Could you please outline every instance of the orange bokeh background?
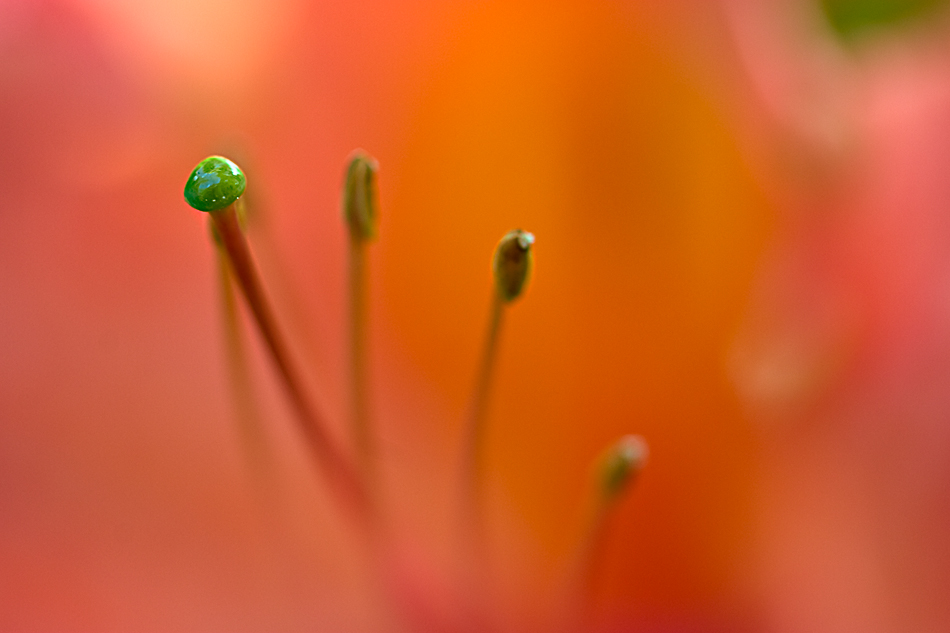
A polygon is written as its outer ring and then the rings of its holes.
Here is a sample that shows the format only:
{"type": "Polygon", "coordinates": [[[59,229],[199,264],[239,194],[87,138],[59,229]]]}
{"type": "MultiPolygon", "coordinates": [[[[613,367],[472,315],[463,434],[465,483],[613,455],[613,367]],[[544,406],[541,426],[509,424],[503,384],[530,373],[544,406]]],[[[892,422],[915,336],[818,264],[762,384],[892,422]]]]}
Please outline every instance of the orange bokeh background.
{"type": "Polygon", "coordinates": [[[404,626],[381,601],[372,566],[335,519],[298,446],[265,356],[255,347],[253,364],[277,475],[267,521],[249,487],[234,429],[225,368],[213,254],[201,216],[181,199],[181,185],[195,163],[209,153],[228,153],[247,169],[251,237],[272,296],[317,393],[343,435],[345,406],[345,241],[337,207],[343,160],[361,146],[380,160],[381,228],[371,256],[372,376],[388,511],[423,595],[450,605],[439,584],[451,577],[452,516],[461,426],[488,311],[490,250],[504,231],[519,226],[537,235],[535,277],[506,320],[490,415],[488,522],[500,622],[522,630],[548,628],[561,572],[576,546],[594,458],[622,433],[641,433],[652,447],[649,468],[612,521],[593,614],[596,627],[630,630],[749,630],[758,628],[752,518],[759,452],[726,375],[727,358],[770,225],[770,211],[743,161],[704,64],[679,13],[606,0],[566,2],[301,3],[120,3],[94,2],[11,3],[1,31],[4,231],[0,241],[3,343],[0,358],[0,628],[23,630],[401,630],[404,626]]]}
{"type": "MultiPolygon", "coordinates": [[[[442,70],[428,86],[406,151],[385,162],[392,217],[385,218],[380,248],[381,322],[447,400],[448,411],[462,413],[470,385],[490,293],[486,254],[502,232],[517,225],[536,232],[537,269],[528,296],[513,309],[505,336],[491,421],[490,449],[501,523],[523,521],[521,539],[532,539],[546,577],[571,548],[577,513],[587,488],[590,464],[603,447],[624,432],[643,433],[653,450],[649,471],[616,522],[601,588],[604,609],[628,622],[690,618],[692,609],[734,625],[749,564],[749,507],[754,467],[754,443],[725,376],[726,357],[768,223],[767,214],[720,115],[658,39],[630,12],[609,4],[553,7],[505,3],[475,11],[442,70]]],[[[512,595],[523,596],[533,580],[521,578],[512,595]]],[[[505,553],[523,551],[525,544],[511,537],[505,553]]]]}

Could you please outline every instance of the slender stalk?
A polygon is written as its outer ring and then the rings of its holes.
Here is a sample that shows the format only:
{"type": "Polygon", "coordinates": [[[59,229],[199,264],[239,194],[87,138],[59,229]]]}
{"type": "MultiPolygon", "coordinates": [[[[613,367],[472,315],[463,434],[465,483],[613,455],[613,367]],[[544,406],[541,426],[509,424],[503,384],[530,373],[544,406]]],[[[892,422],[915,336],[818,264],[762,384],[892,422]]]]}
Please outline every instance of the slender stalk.
{"type": "Polygon", "coordinates": [[[489,573],[490,564],[484,535],[483,480],[486,422],[499,341],[503,324],[505,304],[497,290],[493,295],[489,313],[488,325],[479,363],[474,387],[466,416],[461,459],[462,471],[461,509],[459,530],[460,546],[460,584],[464,590],[464,603],[462,609],[473,630],[493,631],[496,627],[489,617],[490,590],[489,573]]]}
{"type": "Polygon", "coordinates": [[[496,362],[498,343],[503,323],[504,302],[498,292],[494,292],[489,314],[489,322],[466,424],[463,461],[465,470],[463,475],[466,495],[469,500],[474,521],[480,521],[484,453],[486,417],[490,399],[492,379],[496,362]]]}
{"type": "Polygon", "coordinates": [[[267,300],[247,243],[239,225],[233,203],[225,208],[209,212],[228,255],[234,273],[282,380],[286,393],[297,416],[300,428],[317,465],[328,479],[333,490],[343,504],[358,515],[367,516],[368,508],[366,492],[362,481],[350,463],[333,443],[327,432],[324,418],[306,395],[297,369],[292,363],[287,346],[277,327],[275,318],[267,300]]]}
{"type": "Polygon", "coordinates": [[[225,342],[234,407],[245,458],[256,482],[261,483],[266,471],[266,443],[261,422],[254,398],[243,336],[241,330],[233,285],[236,281],[232,272],[226,251],[221,243],[216,241],[220,293],[225,334],[225,342]]]}
{"type": "Polygon", "coordinates": [[[370,431],[369,408],[369,393],[367,375],[367,304],[366,300],[367,268],[367,242],[363,237],[351,231],[349,244],[350,372],[350,398],[352,430],[361,469],[371,486],[374,473],[374,447],[370,431]]]}
{"type": "Polygon", "coordinates": [[[569,571],[565,590],[566,596],[562,604],[567,610],[565,621],[567,630],[583,630],[587,625],[591,617],[594,588],[602,563],[608,523],[613,511],[614,501],[599,493],[588,509],[584,528],[577,546],[572,567],[569,571]]]}

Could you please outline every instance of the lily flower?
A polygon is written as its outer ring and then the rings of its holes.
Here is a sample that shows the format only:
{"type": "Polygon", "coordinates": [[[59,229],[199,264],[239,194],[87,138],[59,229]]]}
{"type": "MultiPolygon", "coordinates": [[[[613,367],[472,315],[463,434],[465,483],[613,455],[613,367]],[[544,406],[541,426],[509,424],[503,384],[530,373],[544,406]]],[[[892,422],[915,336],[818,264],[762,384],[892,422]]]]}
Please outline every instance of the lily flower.
{"type": "MultiPolygon", "coordinates": [[[[5,3],[0,10],[3,231],[0,241],[0,569],[0,628],[14,630],[310,630],[324,631],[496,630],[756,630],[759,623],[747,549],[757,460],[754,439],[724,365],[769,228],[770,210],[719,105],[688,59],[678,12],[605,0],[399,3],[195,2],[87,2],[5,3]],[[200,214],[181,199],[188,170],[209,154],[225,154],[245,170],[248,246],[305,390],[325,415],[327,435],[350,456],[362,450],[350,442],[350,315],[347,229],[339,210],[345,160],[359,146],[378,160],[378,226],[366,252],[366,409],[376,492],[387,535],[384,554],[351,527],[301,441],[280,379],[245,307],[222,298],[217,251],[200,214]],[[485,409],[480,471],[483,599],[473,600],[459,552],[460,479],[466,420],[493,295],[492,252],[501,236],[520,226],[537,236],[530,284],[505,311],[485,409]],[[597,497],[592,470],[606,448],[632,432],[647,439],[651,460],[632,489],[597,497]],[[231,384],[225,305],[234,305],[247,389],[240,410],[255,412],[262,468],[249,470],[231,384]],[[596,551],[596,571],[585,578],[585,618],[565,615],[574,562],[596,551]]],[[[620,465],[642,463],[628,441],[620,465]]]]}

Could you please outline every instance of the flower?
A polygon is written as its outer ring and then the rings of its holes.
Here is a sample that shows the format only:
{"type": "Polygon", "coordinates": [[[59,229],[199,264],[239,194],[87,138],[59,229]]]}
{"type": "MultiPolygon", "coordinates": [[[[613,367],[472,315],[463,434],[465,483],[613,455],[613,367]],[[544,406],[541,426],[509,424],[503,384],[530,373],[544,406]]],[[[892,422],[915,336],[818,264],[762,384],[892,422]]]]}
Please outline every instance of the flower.
{"type": "Polygon", "coordinates": [[[455,485],[461,424],[491,294],[491,249],[504,232],[520,225],[538,236],[535,271],[503,334],[487,433],[487,538],[497,599],[491,615],[504,629],[542,629],[550,625],[562,573],[577,547],[592,463],[604,447],[629,431],[647,437],[652,460],[608,529],[592,627],[698,630],[753,628],[756,616],[743,574],[754,464],[754,443],[722,366],[768,226],[769,211],[713,100],[681,59],[671,17],[606,2],[425,3],[408,13],[403,3],[379,2],[372,7],[295,3],[82,3],[8,4],[4,28],[0,119],[10,121],[1,182],[8,226],[3,239],[3,342],[0,559],[5,572],[0,628],[397,630],[404,625],[385,600],[373,555],[349,532],[310,470],[262,350],[251,337],[251,371],[273,463],[273,487],[263,501],[247,483],[229,398],[212,248],[201,218],[180,200],[188,169],[209,153],[228,154],[248,173],[249,233],[263,276],[314,392],[345,437],[345,236],[338,209],[343,160],[357,146],[379,158],[379,237],[370,250],[371,387],[385,505],[397,551],[393,574],[399,600],[453,615],[455,485]]]}

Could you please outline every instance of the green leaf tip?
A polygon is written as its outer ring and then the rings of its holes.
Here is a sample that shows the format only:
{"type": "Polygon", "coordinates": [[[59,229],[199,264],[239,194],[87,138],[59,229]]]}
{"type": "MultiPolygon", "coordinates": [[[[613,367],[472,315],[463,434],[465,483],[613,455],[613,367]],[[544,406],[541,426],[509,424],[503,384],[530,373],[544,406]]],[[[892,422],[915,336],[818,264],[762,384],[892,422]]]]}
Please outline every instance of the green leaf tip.
{"type": "Polygon", "coordinates": [[[534,235],[520,229],[516,229],[507,233],[499,242],[494,253],[492,268],[496,289],[503,301],[507,303],[515,300],[520,296],[529,277],[533,266],[533,258],[532,247],[535,241],[534,235]]]}
{"type": "Polygon", "coordinates": [[[609,499],[615,498],[623,492],[645,466],[649,452],[647,444],[642,437],[635,435],[625,435],[601,457],[599,472],[599,483],[602,493],[609,499]]]}
{"type": "Polygon", "coordinates": [[[378,198],[377,175],[379,167],[378,161],[362,150],[355,150],[351,155],[346,172],[342,197],[342,208],[343,216],[353,236],[366,240],[374,239],[376,232],[378,198]]]}
{"type": "Polygon", "coordinates": [[[947,10],[948,0],[821,0],[820,4],[829,23],[843,40],[854,40],[866,35],[879,34],[886,34],[902,27],[910,26],[915,22],[921,25],[939,18],[941,12],[947,10]]]}
{"type": "Polygon", "coordinates": [[[208,212],[222,209],[234,203],[245,191],[246,181],[244,174],[238,166],[228,159],[220,156],[210,156],[199,163],[192,172],[185,185],[184,196],[189,205],[198,210],[208,212]]]}

